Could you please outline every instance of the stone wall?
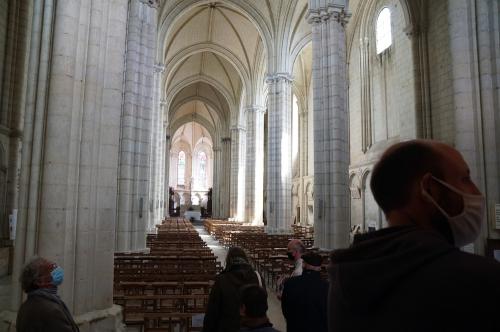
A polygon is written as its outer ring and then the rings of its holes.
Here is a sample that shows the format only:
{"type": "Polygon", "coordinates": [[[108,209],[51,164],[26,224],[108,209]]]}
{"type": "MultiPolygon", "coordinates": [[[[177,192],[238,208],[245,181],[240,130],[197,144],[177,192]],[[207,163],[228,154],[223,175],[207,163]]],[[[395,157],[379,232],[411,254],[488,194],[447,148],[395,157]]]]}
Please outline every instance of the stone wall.
{"type": "Polygon", "coordinates": [[[429,59],[429,78],[431,101],[432,127],[433,138],[443,141],[450,144],[454,144],[454,133],[455,127],[454,114],[453,110],[454,106],[451,66],[451,57],[449,41],[448,5],[448,0],[440,1],[428,1],[429,25],[428,29],[429,59]]]}

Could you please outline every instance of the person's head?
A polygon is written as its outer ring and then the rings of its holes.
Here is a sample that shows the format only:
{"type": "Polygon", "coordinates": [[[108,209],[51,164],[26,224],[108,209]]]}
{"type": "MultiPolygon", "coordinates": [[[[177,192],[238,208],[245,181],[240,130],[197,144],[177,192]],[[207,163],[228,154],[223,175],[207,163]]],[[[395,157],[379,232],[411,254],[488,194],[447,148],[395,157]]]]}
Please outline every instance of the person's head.
{"type": "Polygon", "coordinates": [[[471,179],[469,167],[459,152],[446,144],[427,140],[413,140],[392,145],[383,155],[380,160],[374,167],[370,185],[374,198],[384,212],[390,226],[411,223],[426,228],[436,229],[449,238],[453,234],[456,243],[464,242],[457,238],[462,236],[454,231],[457,224],[453,222],[458,215],[460,219],[469,211],[471,199],[476,205],[483,198],[479,190],[471,179]]]}
{"type": "Polygon", "coordinates": [[[319,254],[308,252],[310,253],[307,253],[302,256],[303,262],[303,269],[307,270],[320,271],[323,259],[322,258],[319,254]]]}
{"type": "Polygon", "coordinates": [[[27,263],[23,269],[20,278],[22,289],[27,293],[42,288],[48,289],[55,288],[61,284],[63,280],[63,271],[57,264],[41,257],[36,257],[27,263]]]}
{"type": "Polygon", "coordinates": [[[241,316],[253,319],[261,318],[265,318],[268,308],[267,295],[264,289],[258,285],[254,284],[249,284],[241,288],[239,292],[240,304],[240,314],[241,316]]]}
{"type": "Polygon", "coordinates": [[[296,261],[300,259],[305,252],[306,249],[304,245],[301,240],[295,239],[293,239],[289,241],[287,248],[287,254],[289,258],[290,259],[296,261]]]}
{"type": "Polygon", "coordinates": [[[244,250],[238,247],[230,247],[228,251],[226,258],[226,268],[228,268],[234,265],[248,264],[248,259],[246,254],[244,250]]]}

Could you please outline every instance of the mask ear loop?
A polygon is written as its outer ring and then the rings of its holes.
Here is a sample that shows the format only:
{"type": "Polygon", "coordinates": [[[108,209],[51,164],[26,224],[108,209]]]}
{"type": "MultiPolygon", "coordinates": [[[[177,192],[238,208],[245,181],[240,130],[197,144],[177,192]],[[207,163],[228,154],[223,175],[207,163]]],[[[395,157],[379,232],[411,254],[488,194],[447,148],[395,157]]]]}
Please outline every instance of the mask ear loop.
{"type": "MultiPolygon", "coordinates": [[[[422,195],[432,203],[445,217],[449,219],[451,218],[447,212],[438,204],[435,200],[424,188],[422,182],[420,183],[421,187],[422,195]]],[[[431,177],[435,179],[439,181],[437,182],[442,182],[438,179],[437,179],[433,176],[431,177]]]]}

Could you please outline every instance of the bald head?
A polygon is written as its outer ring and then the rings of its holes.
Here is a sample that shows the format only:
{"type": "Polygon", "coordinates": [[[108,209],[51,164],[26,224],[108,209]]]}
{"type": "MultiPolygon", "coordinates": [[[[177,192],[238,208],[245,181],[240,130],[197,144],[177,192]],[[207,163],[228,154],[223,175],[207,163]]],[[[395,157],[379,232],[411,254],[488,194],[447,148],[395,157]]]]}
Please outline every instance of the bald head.
{"type": "Polygon", "coordinates": [[[293,257],[294,261],[300,259],[303,254],[304,254],[306,249],[304,245],[301,240],[295,239],[293,239],[289,241],[287,248],[287,250],[289,257],[293,257]]]}
{"type": "Polygon", "coordinates": [[[375,199],[381,208],[386,214],[391,211],[402,208],[410,201],[411,195],[420,178],[427,173],[431,173],[435,176],[442,178],[447,162],[444,152],[453,148],[438,142],[423,140],[412,140],[396,144],[387,149],[373,169],[370,186],[375,199]]]}

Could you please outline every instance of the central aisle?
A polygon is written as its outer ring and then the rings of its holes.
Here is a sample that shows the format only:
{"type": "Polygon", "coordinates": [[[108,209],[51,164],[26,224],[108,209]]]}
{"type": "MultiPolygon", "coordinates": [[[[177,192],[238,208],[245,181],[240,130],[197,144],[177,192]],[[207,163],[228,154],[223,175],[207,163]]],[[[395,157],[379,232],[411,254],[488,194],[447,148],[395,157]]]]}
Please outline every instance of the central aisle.
{"type": "MultiPolygon", "coordinates": [[[[286,323],[281,310],[281,303],[277,298],[276,294],[273,289],[266,285],[268,293],[268,306],[269,308],[267,313],[269,318],[271,322],[277,330],[284,332],[286,331],[286,323]]],[[[224,266],[225,261],[228,250],[225,248],[207,232],[201,223],[196,223],[196,222],[192,224],[197,231],[204,242],[206,242],[209,247],[217,258],[222,264],[224,266]]]]}

